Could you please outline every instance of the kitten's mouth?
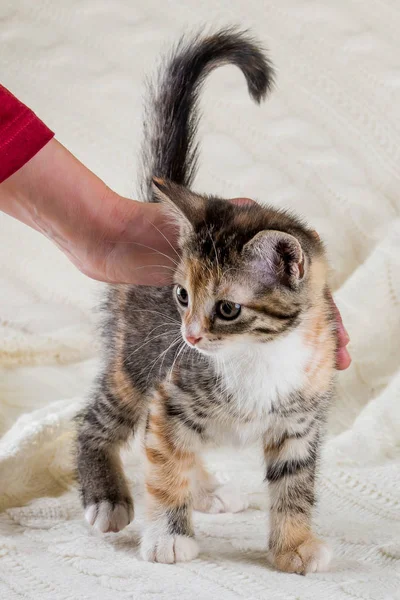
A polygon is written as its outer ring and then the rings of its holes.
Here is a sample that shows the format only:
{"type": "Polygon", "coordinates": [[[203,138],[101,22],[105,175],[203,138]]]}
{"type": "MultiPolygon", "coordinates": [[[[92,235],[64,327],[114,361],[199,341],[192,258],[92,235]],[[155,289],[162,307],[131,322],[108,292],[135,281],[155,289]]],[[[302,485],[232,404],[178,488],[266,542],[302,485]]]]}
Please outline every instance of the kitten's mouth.
{"type": "Polygon", "coordinates": [[[224,344],[218,339],[209,339],[205,331],[199,329],[187,328],[187,326],[182,325],[181,330],[181,336],[186,345],[193,350],[195,350],[201,354],[206,355],[215,355],[220,350],[221,350],[224,344]]]}
{"type": "Polygon", "coordinates": [[[195,344],[191,343],[184,337],[183,338],[184,342],[192,349],[204,355],[211,355],[215,354],[222,348],[222,344],[213,342],[209,342],[208,340],[201,340],[195,344]]]}

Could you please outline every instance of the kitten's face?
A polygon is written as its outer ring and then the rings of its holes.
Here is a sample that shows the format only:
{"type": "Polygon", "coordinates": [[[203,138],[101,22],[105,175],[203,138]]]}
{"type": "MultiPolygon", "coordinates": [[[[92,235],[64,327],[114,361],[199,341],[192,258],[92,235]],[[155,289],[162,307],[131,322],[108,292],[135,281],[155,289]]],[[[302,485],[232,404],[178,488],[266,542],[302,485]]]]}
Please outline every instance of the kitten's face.
{"type": "Polygon", "coordinates": [[[271,286],[268,290],[264,284],[260,283],[257,273],[251,271],[251,264],[237,256],[236,266],[225,264],[220,268],[216,261],[200,259],[188,253],[184,257],[178,270],[176,279],[179,283],[174,287],[174,294],[182,321],[181,331],[183,338],[188,345],[205,354],[227,353],[245,344],[269,341],[293,327],[298,321],[301,311],[300,305],[294,298],[271,286]]]}
{"type": "Polygon", "coordinates": [[[295,218],[285,213],[255,204],[238,206],[224,200],[199,196],[170,182],[155,180],[155,192],[157,199],[165,203],[180,225],[182,258],[176,273],[174,294],[182,321],[182,335],[187,344],[206,354],[217,354],[227,352],[244,344],[268,342],[285,333],[299,322],[302,313],[315,289],[312,266],[320,261],[323,251],[318,238],[295,218]]]}

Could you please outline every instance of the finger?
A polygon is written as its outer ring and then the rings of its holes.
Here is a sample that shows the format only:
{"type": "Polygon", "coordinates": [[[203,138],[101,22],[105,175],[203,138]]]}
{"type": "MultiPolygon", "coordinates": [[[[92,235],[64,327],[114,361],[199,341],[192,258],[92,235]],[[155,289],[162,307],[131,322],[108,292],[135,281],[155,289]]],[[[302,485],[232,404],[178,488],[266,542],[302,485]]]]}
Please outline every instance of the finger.
{"type": "Polygon", "coordinates": [[[338,343],[338,347],[336,355],[336,366],[337,370],[343,370],[347,369],[350,365],[352,360],[350,355],[346,347],[350,340],[349,336],[343,324],[342,318],[340,312],[335,303],[331,295],[330,295],[336,321],[338,343]]]}
{"type": "Polygon", "coordinates": [[[331,294],[329,293],[332,304],[336,321],[337,327],[338,344],[339,348],[343,348],[349,343],[350,339],[347,331],[344,326],[340,312],[335,303],[331,294]]]}
{"type": "Polygon", "coordinates": [[[350,340],[350,338],[347,331],[344,326],[340,313],[335,305],[335,315],[337,326],[337,330],[338,344],[339,348],[342,348],[346,347],[350,340]]]}
{"type": "Polygon", "coordinates": [[[252,200],[252,199],[244,197],[240,197],[238,198],[234,198],[230,200],[230,202],[238,206],[242,206],[254,204],[256,202],[252,200]]]}
{"type": "Polygon", "coordinates": [[[336,358],[336,366],[337,370],[343,370],[347,369],[350,365],[352,360],[350,355],[346,347],[342,347],[337,351],[336,358]]]}

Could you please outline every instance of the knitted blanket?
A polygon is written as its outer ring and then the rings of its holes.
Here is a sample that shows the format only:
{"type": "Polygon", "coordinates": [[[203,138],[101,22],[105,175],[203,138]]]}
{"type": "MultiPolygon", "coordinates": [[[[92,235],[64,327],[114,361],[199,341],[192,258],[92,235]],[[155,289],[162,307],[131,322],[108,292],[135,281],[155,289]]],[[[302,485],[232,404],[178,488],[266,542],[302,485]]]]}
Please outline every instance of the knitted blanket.
{"type": "Polygon", "coordinates": [[[97,369],[96,317],[93,309],[102,287],[79,274],[49,241],[6,216],[0,217],[0,598],[7,600],[223,599],[346,600],[400,598],[400,65],[400,9],[397,0],[246,0],[148,1],[122,0],[70,0],[66,2],[3,0],[0,7],[1,81],[55,130],[59,140],[120,193],[135,197],[135,156],[140,144],[142,79],[150,72],[162,48],[188,29],[237,23],[251,28],[265,43],[278,70],[277,89],[263,107],[251,104],[242,75],[231,66],[212,73],[202,99],[201,166],[196,189],[228,196],[245,195],[299,212],[317,229],[327,245],[332,267],[332,288],[351,337],[352,367],[340,376],[318,483],[320,498],[315,529],[333,546],[334,558],[330,572],[302,577],[275,572],[266,561],[267,519],[262,459],[256,448],[239,451],[226,448],[207,457],[211,468],[223,478],[231,478],[250,495],[250,509],[237,515],[195,515],[195,526],[202,553],[193,563],[172,566],[144,563],[138,556],[138,542],[143,523],[142,485],[139,452],[127,450],[125,459],[136,501],[136,520],[120,534],[96,535],[84,523],[72,474],[72,417],[81,405],[97,369]]]}

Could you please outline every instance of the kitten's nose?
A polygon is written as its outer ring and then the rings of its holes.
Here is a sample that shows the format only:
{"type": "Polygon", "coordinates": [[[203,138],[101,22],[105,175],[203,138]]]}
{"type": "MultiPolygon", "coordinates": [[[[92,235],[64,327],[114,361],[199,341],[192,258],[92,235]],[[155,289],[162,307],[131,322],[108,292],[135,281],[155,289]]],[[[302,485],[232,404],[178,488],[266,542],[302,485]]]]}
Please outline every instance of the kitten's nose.
{"type": "Polygon", "coordinates": [[[186,340],[193,346],[195,346],[200,340],[201,342],[202,337],[197,337],[189,335],[186,335],[186,340]]]}

